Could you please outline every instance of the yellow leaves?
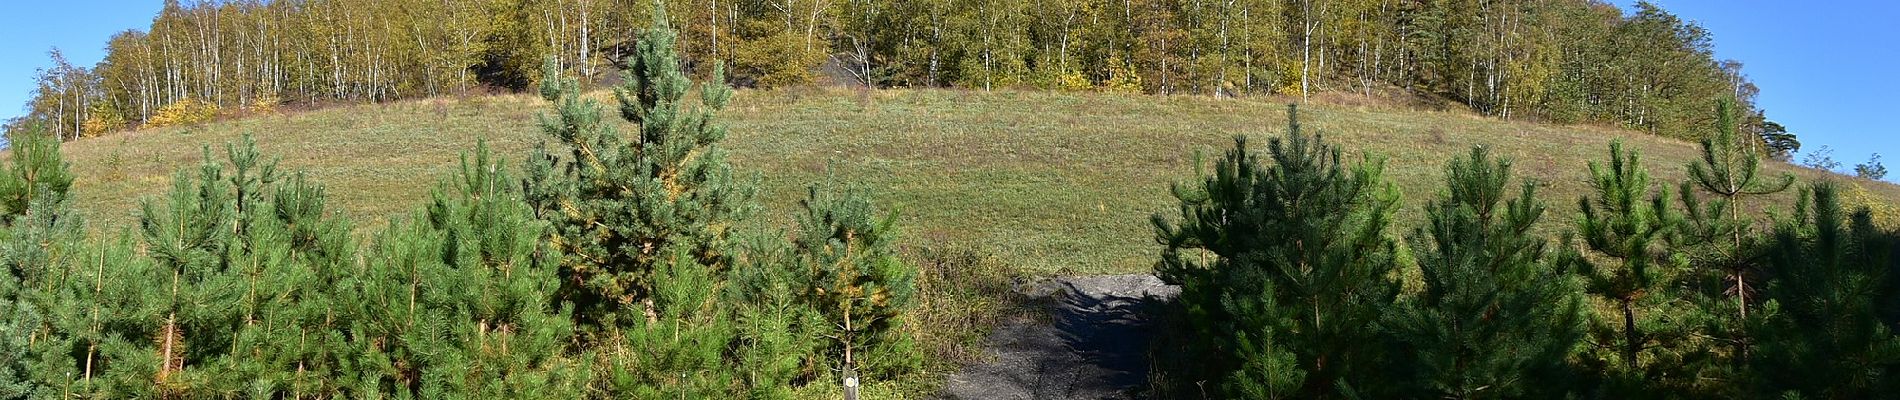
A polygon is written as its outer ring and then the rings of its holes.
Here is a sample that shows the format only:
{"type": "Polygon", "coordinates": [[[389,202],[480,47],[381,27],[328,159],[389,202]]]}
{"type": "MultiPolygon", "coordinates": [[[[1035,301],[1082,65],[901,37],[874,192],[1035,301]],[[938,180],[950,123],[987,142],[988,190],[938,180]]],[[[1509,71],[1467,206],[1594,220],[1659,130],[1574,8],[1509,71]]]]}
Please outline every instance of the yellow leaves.
{"type": "Polygon", "coordinates": [[[217,105],[193,98],[186,98],[161,107],[140,128],[145,129],[195,124],[208,121],[218,115],[219,109],[217,105]]]}
{"type": "Polygon", "coordinates": [[[1297,57],[1289,57],[1281,60],[1274,76],[1278,78],[1274,83],[1274,92],[1282,94],[1299,94],[1301,91],[1301,65],[1297,57]]]}
{"type": "Polygon", "coordinates": [[[679,171],[697,160],[705,150],[696,148],[684,154],[676,164],[663,166],[658,177],[669,201],[677,201],[690,189],[679,182],[679,171]]]}
{"type": "Polygon", "coordinates": [[[1101,88],[1104,92],[1119,93],[1140,93],[1143,89],[1143,84],[1140,76],[1135,69],[1134,65],[1118,57],[1108,59],[1109,68],[1108,72],[1109,78],[1102,83],[1101,88]]]}
{"type": "Polygon", "coordinates": [[[1056,88],[1063,91],[1084,91],[1093,89],[1094,85],[1084,74],[1074,71],[1058,74],[1055,84],[1056,88]]]}
{"type": "Polygon", "coordinates": [[[243,106],[244,111],[250,113],[274,113],[282,102],[281,98],[275,94],[270,94],[255,98],[243,106]]]}
{"type": "Polygon", "coordinates": [[[806,47],[802,34],[787,30],[763,37],[742,41],[733,46],[733,71],[735,77],[751,76],[758,87],[765,88],[792,86],[810,83],[814,77],[813,71],[824,61],[824,54],[820,51],[806,47]]]}
{"type": "Polygon", "coordinates": [[[888,289],[880,287],[868,296],[864,296],[869,300],[870,304],[881,307],[888,305],[890,300],[890,294],[888,289]]]}
{"type": "Polygon", "coordinates": [[[82,135],[86,137],[98,137],[110,132],[122,129],[129,124],[122,115],[112,112],[95,112],[89,113],[86,119],[82,124],[82,135]]]}

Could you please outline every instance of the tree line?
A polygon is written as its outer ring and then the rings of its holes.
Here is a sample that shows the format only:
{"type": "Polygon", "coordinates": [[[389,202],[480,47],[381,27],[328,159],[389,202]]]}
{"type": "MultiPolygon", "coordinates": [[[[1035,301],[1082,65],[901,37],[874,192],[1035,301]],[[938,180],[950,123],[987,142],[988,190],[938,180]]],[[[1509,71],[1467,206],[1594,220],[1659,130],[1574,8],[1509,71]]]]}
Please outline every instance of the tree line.
{"type": "Polygon", "coordinates": [[[506,167],[482,145],[464,157],[459,173],[439,184],[429,203],[365,241],[351,237],[351,222],[326,207],[322,185],[279,167],[248,138],[177,173],[167,195],[144,200],[136,228],[89,239],[66,194],[73,183],[50,132],[19,132],[0,187],[0,398],[789,398],[798,388],[890,380],[920,371],[921,353],[904,324],[915,302],[917,269],[896,256],[894,217],[875,208],[862,191],[831,183],[815,184],[797,211],[794,232],[739,229],[760,212],[752,196],[756,182],[732,171],[719,148],[726,128],[717,115],[732,92],[725,84],[696,85],[677,68],[671,30],[648,32],[617,88],[619,115],[638,129],[624,134],[602,116],[603,106],[581,96],[576,83],[549,67],[546,94],[552,109],[540,122],[546,137],[518,170],[506,167]]]}
{"type": "MultiPolygon", "coordinates": [[[[713,64],[725,65],[735,84],[751,87],[798,85],[826,79],[884,87],[1036,88],[1236,96],[1271,94],[1356,93],[1376,96],[1417,95],[1455,102],[1492,117],[1617,124],[1652,133],[1692,139],[1707,120],[1707,106],[1719,98],[1738,98],[1745,128],[1779,155],[1798,147],[1792,136],[1767,124],[1752,102],[1757,92],[1736,61],[1715,59],[1710,32],[1645,1],[1629,12],[1597,0],[1070,0],[1031,2],[1000,0],[677,0],[663,3],[669,25],[680,27],[680,62],[696,76],[707,77],[713,64]]],[[[268,109],[278,104],[376,101],[460,93],[479,88],[526,90],[538,82],[540,61],[552,57],[563,71],[603,83],[637,44],[633,32],[652,26],[649,7],[637,0],[496,0],[440,2],[422,0],[168,1],[147,29],[122,32],[106,43],[107,57],[92,68],[71,65],[55,50],[26,116],[66,139],[132,127],[189,122],[222,112],[268,109]]]]}
{"type": "Polygon", "coordinates": [[[1242,136],[1210,169],[1174,188],[1180,211],[1153,217],[1158,242],[1165,246],[1155,271],[1166,281],[1184,287],[1177,310],[1186,316],[1185,361],[1166,365],[1157,396],[1269,399],[1395,398],[1850,399],[1891,397],[1900,387],[1900,252],[1900,233],[1876,226],[1868,208],[1849,209],[1834,182],[1797,186],[1792,175],[1768,175],[1761,170],[1762,153],[1743,142],[1735,107],[1722,103],[1698,159],[1686,165],[1685,182],[1655,182],[1638,151],[1613,141],[1604,160],[1590,162],[1587,175],[1594,190],[1576,200],[1581,213],[1569,219],[1550,219],[1536,182],[1514,177],[1511,161],[1480,147],[1447,163],[1445,183],[1427,206],[1425,223],[1406,234],[1392,221],[1398,199],[1378,157],[1351,158],[1291,117],[1287,135],[1271,139],[1263,153],[1242,136]],[[1770,212],[1749,211],[1762,195],[1798,189],[1799,201],[1770,212]],[[1568,223],[1573,227],[1558,239],[1536,236],[1531,227],[1541,223],[1568,223]]]}

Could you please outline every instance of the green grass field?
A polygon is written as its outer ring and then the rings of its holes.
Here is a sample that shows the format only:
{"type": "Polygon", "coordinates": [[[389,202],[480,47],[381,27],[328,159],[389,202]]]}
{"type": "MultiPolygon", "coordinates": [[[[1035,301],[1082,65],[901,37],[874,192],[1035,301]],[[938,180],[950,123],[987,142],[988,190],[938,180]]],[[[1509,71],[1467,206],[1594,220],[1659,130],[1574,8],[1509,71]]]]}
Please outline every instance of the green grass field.
{"type": "MultiPolygon", "coordinates": [[[[727,113],[733,133],[725,143],[739,171],[759,176],[768,224],[785,224],[807,184],[829,176],[871,188],[884,206],[900,211],[907,244],[962,246],[1012,262],[1019,272],[1038,275],[1128,273],[1148,270],[1158,250],[1147,218],[1155,212],[1172,212],[1169,183],[1192,175],[1192,153],[1204,150],[1210,161],[1243,133],[1260,146],[1285,130],[1285,104],[1270,101],[1071,93],[892,90],[862,96],[851,91],[801,90],[739,91],[727,113]]],[[[264,115],[194,126],[143,131],[67,143],[65,151],[79,178],[74,190],[78,207],[98,233],[134,228],[139,199],[160,195],[177,169],[197,165],[204,145],[222,146],[248,132],[266,153],[282,156],[282,167],[303,171],[328,187],[333,209],[342,210],[365,232],[422,204],[437,181],[456,170],[458,156],[484,139],[515,166],[541,136],[534,119],[547,105],[534,96],[514,95],[421,100],[264,115]]],[[[1621,137],[1641,152],[1658,181],[1673,187],[1697,152],[1695,145],[1616,129],[1503,121],[1466,114],[1317,104],[1301,108],[1305,125],[1353,151],[1387,156],[1387,175],[1404,193],[1403,232],[1422,218],[1421,207],[1438,192],[1444,162],[1478,144],[1515,158],[1519,176],[1539,180],[1551,209],[1541,229],[1553,233],[1567,228],[1575,213],[1575,200],[1586,188],[1586,161],[1604,158],[1608,141],[1621,137]]],[[[1900,186],[1841,178],[1859,185],[1864,198],[1900,199],[1900,186]]],[[[1807,183],[1830,174],[1773,163],[1771,172],[1794,171],[1807,183]]],[[[1774,201],[1788,204],[1792,194],[1781,194],[1774,201]]]]}

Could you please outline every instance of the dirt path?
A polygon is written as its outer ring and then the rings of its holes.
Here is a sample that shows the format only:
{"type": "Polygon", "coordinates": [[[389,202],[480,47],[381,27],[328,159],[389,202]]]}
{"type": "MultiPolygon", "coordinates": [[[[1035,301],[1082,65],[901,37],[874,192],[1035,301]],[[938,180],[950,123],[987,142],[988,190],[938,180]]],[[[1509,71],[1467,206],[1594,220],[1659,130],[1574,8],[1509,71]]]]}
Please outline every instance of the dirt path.
{"type": "Polygon", "coordinates": [[[1154,332],[1150,309],[1178,295],[1178,288],[1164,285],[1159,279],[1148,275],[1117,275],[1053,278],[1025,285],[1017,290],[1048,311],[1046,316],[1022,318],[1003,324],[988,338],[991,361],[970,366],[950,377],[942,397],[948,399],[1130,399],[1147,383],[1149,342],[1154,332]]]}

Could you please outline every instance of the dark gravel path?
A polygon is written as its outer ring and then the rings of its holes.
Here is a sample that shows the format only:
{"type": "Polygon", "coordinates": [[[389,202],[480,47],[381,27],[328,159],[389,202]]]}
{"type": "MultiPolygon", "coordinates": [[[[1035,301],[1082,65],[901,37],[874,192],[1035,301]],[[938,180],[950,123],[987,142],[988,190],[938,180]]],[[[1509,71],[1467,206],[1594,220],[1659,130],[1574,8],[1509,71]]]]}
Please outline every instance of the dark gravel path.
{"type": "Polygon", "coordinates": [[[1048,315],[1022,318],[1003,324],[988,339],[991,359],[951,376],[942,397],[948,399],[1130,399],[1147,383],[1149,343],[1155,332],[1149,310],[1177,295],[1178,290],[1149,275],[1058,277],[1027,284],[1017,290],[1048,311],[1048,315]]]}

